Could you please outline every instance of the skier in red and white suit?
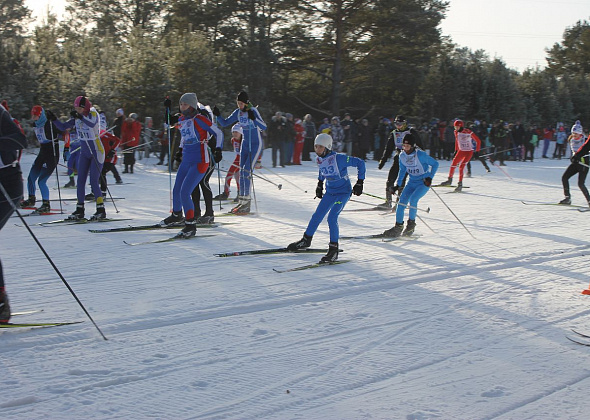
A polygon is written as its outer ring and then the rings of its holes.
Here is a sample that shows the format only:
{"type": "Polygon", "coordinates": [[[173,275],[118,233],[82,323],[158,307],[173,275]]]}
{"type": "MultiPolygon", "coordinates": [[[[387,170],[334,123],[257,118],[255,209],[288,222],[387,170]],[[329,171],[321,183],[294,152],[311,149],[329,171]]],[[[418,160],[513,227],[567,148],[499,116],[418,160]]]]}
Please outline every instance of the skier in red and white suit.
{"type": "Polygon", "coordinates": [[[448,180],[441,183],[440,185],[451,185],[455,169],[459,166],[459,182],[456,191],[461,191],[462,187],[463,173],[465,167],[472,157],[474,152],[474,142],[475,144],[475,151],[479,152],[481,147],[481,141],[477,135],[471,130],[464,127],[464,122],[458,119],[454,121],[455,137],[455,154],[450,169],[448,180]]]}
{"type": "Polygon", "coordinates": [[[235,158],[232,164],[228,170],[225,179],[224,191],[213,199],[217,200],[224,200],[229,198],[231,180],[235,179],[237,186],[239,196],[239,187],[240,165],[240,150],[242,141],[243,133],[243,129],[239,124],[235,124],[232,128],[232,136],[231,141],[232,147],[236,154],[235,158]]]}

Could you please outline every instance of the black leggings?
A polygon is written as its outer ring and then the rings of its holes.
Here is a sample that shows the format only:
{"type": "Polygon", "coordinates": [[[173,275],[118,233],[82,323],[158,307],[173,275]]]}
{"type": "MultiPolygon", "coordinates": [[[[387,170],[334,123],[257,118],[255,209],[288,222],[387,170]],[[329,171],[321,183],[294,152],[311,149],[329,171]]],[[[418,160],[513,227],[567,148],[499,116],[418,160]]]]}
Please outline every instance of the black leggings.
{"type": "Polygon", "coordinates": [[[213,205],[213,194],[209,184],[209,181],[214,170],[216,166],[210,165],[207,170],[200,183],[196,186],[191,195],[194,204],[195,210],[195,218],[201,216],[200,201],[200,188],[203,192],[203,196],[205,203],[205,212],[202,216],[214,216],[213,205]]]}
{"type": "Polygon", "coordinates": [[[586,177],[588,173],[588,168],[579,164],[576,161],[568,166],[564,173],[562,177],[562,182],[565,196],[570,196],[569,179],[578,173],[578,186],[584,195],[587,201],[590,203],[590,195],[585,185],[586,177]]]}

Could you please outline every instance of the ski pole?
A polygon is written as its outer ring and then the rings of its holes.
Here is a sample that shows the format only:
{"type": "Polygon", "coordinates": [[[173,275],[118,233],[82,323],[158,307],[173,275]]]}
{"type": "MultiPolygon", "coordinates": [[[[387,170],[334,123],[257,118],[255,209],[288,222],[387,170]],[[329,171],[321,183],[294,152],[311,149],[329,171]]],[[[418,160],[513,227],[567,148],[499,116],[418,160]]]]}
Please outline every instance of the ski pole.
{"type": "Polygon", "coordinates": [[[58,190],[58,194],[60,205],[60,213],[62,214],[64,213],[63,208],[63,206],[61,198],[61,190],[59,181],[59,177],[58,173],[57,164],[59,161],[59,140],[58,143],[57,142],[58,146],[57,156],[56,154],[54,140],[53,124],[54,123],[50,122],[50,131],[52,139],[51,139],[53,151],[54,151],[54,158],[55,168],[56,178],[58,190]]]}
{"type": "MultiPolygon", "coordinates": [[[[252,171],[252,175],[265,181],[273,185],[275,185],[280,191],[282,188],[282,184],[277,184],[263,176],[260,175],[253,172],[252,171]]],[[[233,163],[229,166],[231,167],[232,166],[238,167],[239,166],[235,165],[233,163]]],[[[220,171],[227,172],[229,171],[227,170],[221,169],[223,170],[220,171]]],[[[250,172],[246,170],[245,170],[245,172],[250,172]]]]}
{"type": "Polygon", "coordinates": [[[463,227],[474,239],[476,239],[473,235],[467,228],[463,223],[440,196],[436,191],[435,189],[431,188],[431,189],[440,200],[451,213],[463,227]]]}
{"type": "Polygon", "coordinates": [[[298,189],[302,191],[304,191],[304,193],[307,193],[309,191],[303,189],[297,185],[283,177],[282,176],[266,167],[262,166],[260,167],[263,169],[264,169],[277,176],[286,182],[294,186],[298,189]]]}
{"type": "Polygon", "coordinates": [[[91,316],[75,293],[62,274],[38,239],[32,231],[24,218],[12,200],[2,184],[0,182],[0,189],[2,193],[17,214],[21,221],[28,231],[44,255],[77,302],[81,307],[90,320],[94,325],[102,337],[107,340],[106,336],[102,332],[91,316]]]}

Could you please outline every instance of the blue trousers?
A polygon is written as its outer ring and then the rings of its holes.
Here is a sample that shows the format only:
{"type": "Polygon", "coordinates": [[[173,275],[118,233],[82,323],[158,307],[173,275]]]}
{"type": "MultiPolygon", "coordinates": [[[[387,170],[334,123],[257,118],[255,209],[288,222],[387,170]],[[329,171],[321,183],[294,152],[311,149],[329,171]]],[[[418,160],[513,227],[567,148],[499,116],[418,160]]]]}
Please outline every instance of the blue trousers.
{"type": "Polygon", "coordinates": [[[409,219],[415,220],[417,212],[418,201],[427,193],[430,187],[425,186],[421,179],[414,181],[410,180],[405,187],[397,204],[396,215],[396,223],[403,223],[404,219],[404,212],[408,203],[412,208],[409,209],[409,219]]]}
{"type": "Polygon", "coordinates": [[[328,213],[327,221],[329,226],[330,242],[338,242],[339,238],[339,232],[338,217],[339,215],[350,198],[350,193],[341,193],[339,194],[325,193],[311,218],[305,233],[308,236],[313,236],[319,225],[328,213]]]}
{"type": "Polygon", "coordinates": [[[173,190],[173,211],[178,212],[184,209],[185,216],[188,220],[194,218],[194,213],[195,209],[191,194],[200,182],[204,176],[206,172],[200,172],[196,162],[191,162],[187,159],[183,159],[178,169],[173,190]]]}

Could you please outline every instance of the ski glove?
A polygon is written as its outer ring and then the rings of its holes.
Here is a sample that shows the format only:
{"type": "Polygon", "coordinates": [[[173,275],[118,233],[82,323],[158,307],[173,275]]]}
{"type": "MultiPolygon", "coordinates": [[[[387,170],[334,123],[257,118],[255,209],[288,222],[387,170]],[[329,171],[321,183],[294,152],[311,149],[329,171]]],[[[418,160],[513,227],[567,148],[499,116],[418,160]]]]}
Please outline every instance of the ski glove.
{"type": "Polygon", "coordinates": [[[222,159],[222,149],[218,147],[218,148],[215,149],[213,155],[214,155],[214,159],[215,163],[219,163],[222,159]]]}
{"type": "Polygon", "coordinates": [[[221,116],[221,113],[217,106],[215,105],[212,111],[215,116],[217,117],[221,116]]]}
{"type": "Polygon", "coordinates": [[[358,179],[356,183],[353,187],[353,194],[357,196],[359,196],[362,194],[363,190],[363,186],[364,180],[362,179],[358,179]]]}
{"type": "Polygon", "coordinates": [[[378,169],[381,170],[384,166],[386,162],[387,161],[382,160],[380,161],[379,162],[378,169]]]}
{"type": "Polygon", "coordinates": [[[108,160],[112,159],[115,155],[115,150],[111,150],[106,156],[107,161],[108,160]]]}
{"type": "Polygon", "coordinates": [[[423,182],[425,186],[430,187],[432,183],[432,179],[431,177],[427,177],[423,179],[423,182]]]}
{"type": "Polygon", "coordinates": [[[182,162],[182,147],[181,149],[180,147],[175,156],[175,160],[180,163],[182,162]]]}
{"type": "Polygon", "coordinates": [[[572,163],[573,162],[580,162],[580,157],[575,154],[573,154],[570,159],[572,163]]]}
{"type": "Polygon", "coordinates": [[[75,119],[82,119],[82,115],[77,112],[74,110],[73,109],[70,113],[71,117],[75,119]]]}
{"type": "Polygon", "coordinates": [[[172,102],[171,101],[169,97],[166,97],[165,102],[164,100],[164,105],[167,110],[169,110],[171,107],[172,102]]]}
{"type": "Polygon", "coordinates": [[[57,120],[57,118],[53,112],[49,110],[45,110],[46,115],[48,119],[48,120],[53,121],[57,120]]]}
{"type": "Polygon", "coordinates": [[[323,196],[323,181],[318,181],[318,184],[317,184],[315,197],[321,199],[323,196]]]}
{"type": "Polygon", "coordinates": [[[250,109],[246,112],[248,113],[248,118],[252,120],[256,120],[256,115],[254,111],[250,109]]]}

